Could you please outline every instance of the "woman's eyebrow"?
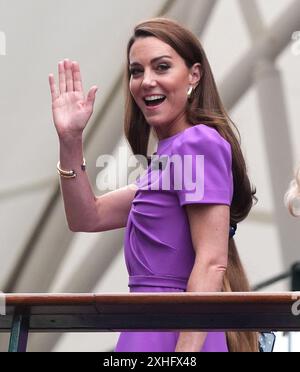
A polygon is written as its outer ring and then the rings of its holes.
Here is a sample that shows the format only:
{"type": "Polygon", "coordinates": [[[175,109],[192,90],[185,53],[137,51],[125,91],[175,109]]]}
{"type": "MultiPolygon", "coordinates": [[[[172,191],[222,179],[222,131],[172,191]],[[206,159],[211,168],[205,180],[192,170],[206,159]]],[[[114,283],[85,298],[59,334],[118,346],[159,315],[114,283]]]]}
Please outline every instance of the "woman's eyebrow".
{"type": "MultiPolygon", "coordinates": [[[[167,58],[172,59],[172,57],[167,55],[162,56],[158,57],[157,57],[151,60],[151,64],[154,63],[163,58],[167,58]]],[[[130,64],[130,66],[141,65],[137,62],[134,62],[130,64]]]]}

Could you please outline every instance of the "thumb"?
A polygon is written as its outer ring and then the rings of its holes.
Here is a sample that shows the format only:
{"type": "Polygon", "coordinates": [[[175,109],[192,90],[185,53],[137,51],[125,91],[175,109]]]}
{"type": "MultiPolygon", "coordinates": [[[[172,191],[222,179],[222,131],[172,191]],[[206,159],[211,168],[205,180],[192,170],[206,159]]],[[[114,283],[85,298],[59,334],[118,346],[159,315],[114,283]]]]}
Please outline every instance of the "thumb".
{"type": "Polygon", "coordinates": [[[96,98],[96,94],[98,90],[98,88],[99,87],[95,86],[91,88],[87,96],[87,103],[93,106],[96,98]]]}

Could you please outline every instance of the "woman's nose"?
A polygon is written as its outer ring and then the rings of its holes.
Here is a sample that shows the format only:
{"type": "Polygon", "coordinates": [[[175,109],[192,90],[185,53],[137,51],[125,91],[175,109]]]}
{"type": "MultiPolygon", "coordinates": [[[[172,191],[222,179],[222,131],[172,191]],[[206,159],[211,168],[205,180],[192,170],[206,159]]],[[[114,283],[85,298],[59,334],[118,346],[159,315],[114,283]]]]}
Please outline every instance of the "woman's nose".
{"type": "Polygon", "coordinates": [[[155,86],[156,85],[156,81],[155,78],[151,72],[145,72],[143,78],[142,85],[144,88],[151,87],[155,86]]]}

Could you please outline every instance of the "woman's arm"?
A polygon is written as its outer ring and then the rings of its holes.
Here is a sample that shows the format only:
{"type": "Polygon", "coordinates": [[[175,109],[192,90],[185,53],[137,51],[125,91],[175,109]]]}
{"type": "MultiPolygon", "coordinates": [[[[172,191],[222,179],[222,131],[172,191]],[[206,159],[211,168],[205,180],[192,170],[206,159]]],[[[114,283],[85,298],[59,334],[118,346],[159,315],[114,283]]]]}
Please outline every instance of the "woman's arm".
{"type": "Polygon", "coordinates": [[[126,226],[130,209],[138,187],[134,184],[106,193],[99,197],[95,196],[90,183],[87,173],[82,171],[81,166],[83,157],[82,144],[82,138],[80,135],[77,139],[67,140],[60,140],[60,160],[62,169],[71,169],[76,171],[77,175],[76,179],[67,179],[61,178],[61,188],[64,204],[66,216],[70,230],[74,232],[100,232],[123,228],[126,226]]]}
{"type": "MultiPolygon", "coordinates": [[[[223,278],[227,267],[228,257],[228,242],[230,219],[230,207],[223,205],[198,205],[194,204],[185,206],[189,221],[193,245],[196,254],[193,269],[190,275],[187,287],[187,292],[221,292],[223,283],[223,278]]],[[[207,334],[203,332],[181,332],[178,339],[175,352],[199,352],[203,347],[207,334]]]]}
{"type": "Polygon", "coordinates": [[[110,230],[125,227],[130,209],[137,189],[136,185],[131,185],[109,193],[97,198],[94,194],[87,173],[80,168],[83,162],[83,133],[93,112],[97,87],[93,86],[85,96],[79,64],[68,60],[64,60],[58,64],[58,84],[56,84],[53,73],[49,77],[49,83],[51,92],[52,102],[53,121],[59,138],[60,150],[60,167],[64,170],[74,170],[77,174],[76,178],[68,179],[61,177],[61,187],[66,215],[69,227],[74,232],[97,232],[110,230]]]}

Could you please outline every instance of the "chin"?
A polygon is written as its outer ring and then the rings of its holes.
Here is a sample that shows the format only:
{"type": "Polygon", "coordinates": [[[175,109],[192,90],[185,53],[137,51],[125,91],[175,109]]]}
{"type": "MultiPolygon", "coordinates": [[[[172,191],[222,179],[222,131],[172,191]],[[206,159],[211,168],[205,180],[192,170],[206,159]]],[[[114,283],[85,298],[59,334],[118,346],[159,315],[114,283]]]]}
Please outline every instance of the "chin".
{"type": "Polygon", "coordinates": [[[156,128],[165,126],[166,124],[167,123],[171,121],[167,119],[160,116],[161,117],[156,117],[152,116],[154,117],[145,117],[146,120],[149,125],[156,128]]]}
{"type": "Polygon", "coordinates": [[[149,125],[153,127],[157,127],[161,125],[161,120],[160,120],[153,118],[148,118],[145,116],[144,116],[146,121],[149,125]]]}

